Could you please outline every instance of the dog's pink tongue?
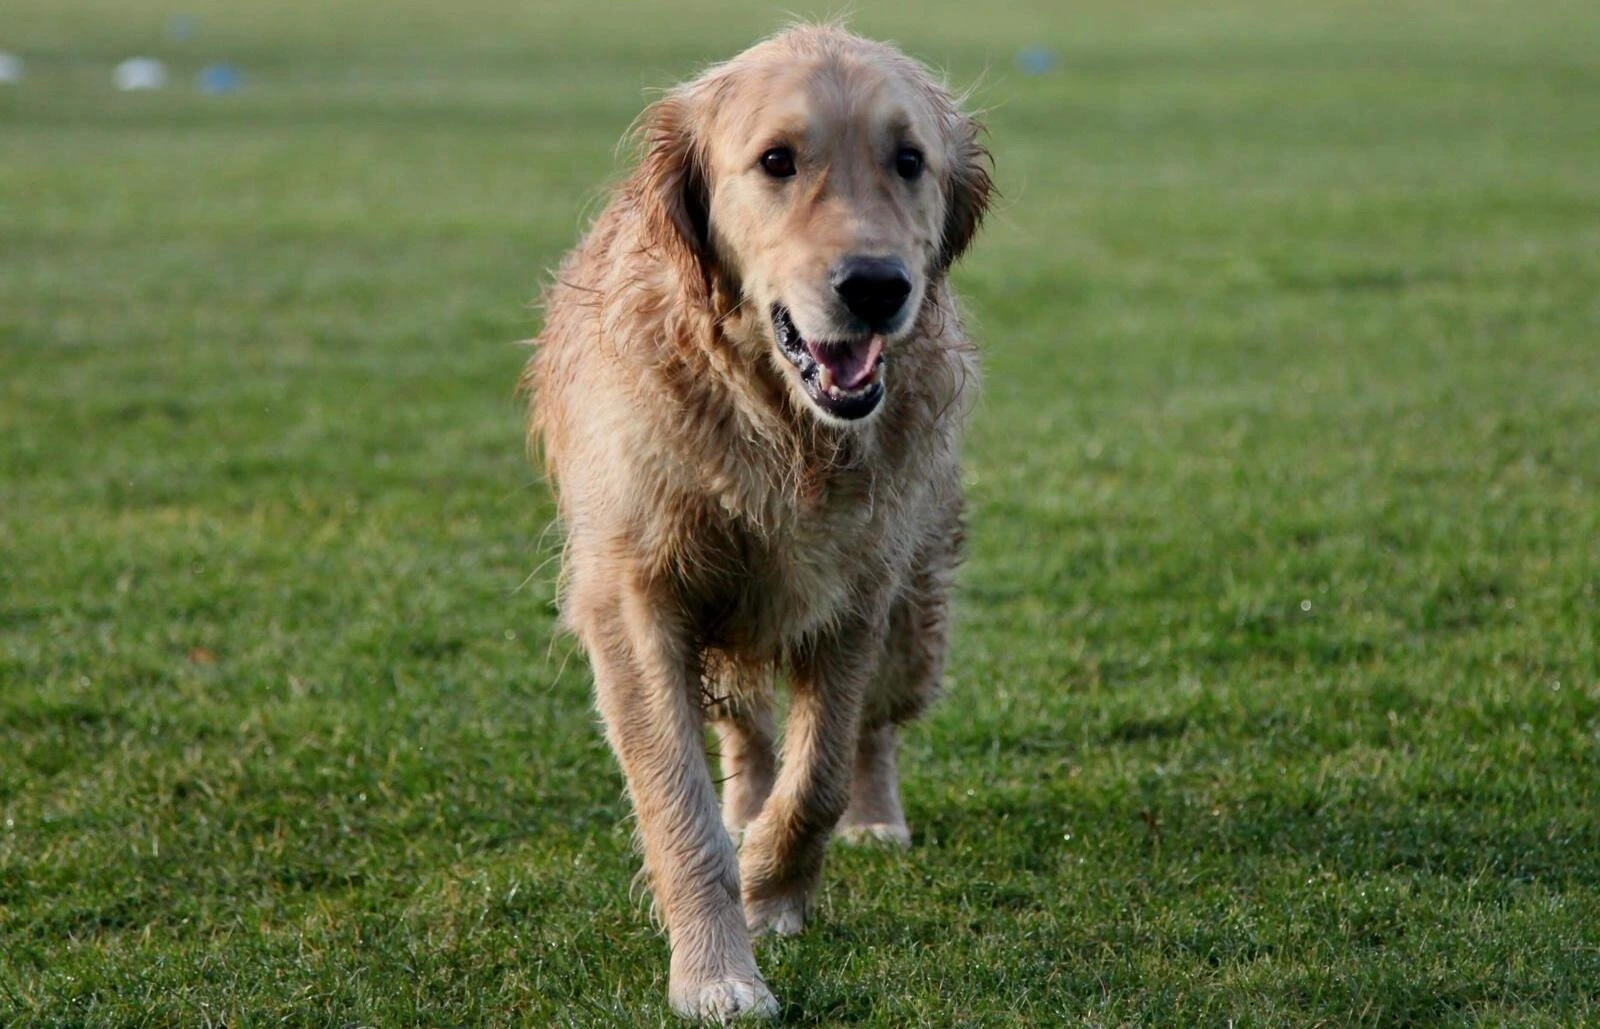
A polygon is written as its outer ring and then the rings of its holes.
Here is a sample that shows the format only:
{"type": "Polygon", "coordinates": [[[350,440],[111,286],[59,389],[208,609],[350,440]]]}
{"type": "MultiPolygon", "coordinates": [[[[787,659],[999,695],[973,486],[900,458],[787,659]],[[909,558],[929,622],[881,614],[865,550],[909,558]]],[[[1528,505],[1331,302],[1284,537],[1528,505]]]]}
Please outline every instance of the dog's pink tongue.
{"type": "Polygon", "coordinates": [[[815,359],[827,367],[834,382],[843,389],[852,390],[857,389],[870,378],[882,352],[884,341],[882,336],[875,335],[863,343],[813,345],[810,349],[815,359]]]}

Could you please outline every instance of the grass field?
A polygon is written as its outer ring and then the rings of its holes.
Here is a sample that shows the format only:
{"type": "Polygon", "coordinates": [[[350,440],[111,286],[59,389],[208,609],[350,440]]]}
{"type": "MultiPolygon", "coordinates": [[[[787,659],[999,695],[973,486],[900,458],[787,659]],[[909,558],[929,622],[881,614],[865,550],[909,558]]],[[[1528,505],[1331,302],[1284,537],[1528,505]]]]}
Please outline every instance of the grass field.
{"type": "MultiPolygon", "coordinates": [[[[834,854],[815,927],[757,951],[790,1025],[1600,1024],[1600,4],[1469,0],[975,5],[948,0],[898,15],[862,3],[853,21],[980,85],[1005,200],[959,275],[989,376],[967,451],[973,525],[947,700],[909,738],[904,761],[912,852],[834,854]],[[1035,43],[1059,55],[1049,75],[1023,76],[1013,57],[1035,43]]],[[[29,78],[0,92],[0,1025],[647,1025],[665,1021],[666,948],[630,879],[637,865],[621,781],[594,721],[585,662],[552,633],[551,502],[524,454],[514,381],[540,314],[528,303],[615,173],[614,148],[644,95],[778,26],[781,15],[747,6],[452,3],[7,0],[0,45],[28,59],[29,78]],[[157,95],[112,93],[109,66],[137,52],[169,60],[176,86],[157,95]],[[189,78],[214,58],[244,68],[240,94],[201,97],[189,78]],[[162,38],[174,9],[199,16],[193,40],[162,38]]]]}

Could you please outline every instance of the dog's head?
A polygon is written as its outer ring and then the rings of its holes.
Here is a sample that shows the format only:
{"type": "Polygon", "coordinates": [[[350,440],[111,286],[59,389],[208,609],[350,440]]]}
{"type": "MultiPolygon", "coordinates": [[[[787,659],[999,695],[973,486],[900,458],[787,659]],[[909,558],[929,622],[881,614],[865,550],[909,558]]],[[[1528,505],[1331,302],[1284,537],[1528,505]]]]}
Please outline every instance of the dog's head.
{"type": "Polygon", "coordinates": [[[763,42],[666,96],[643,119],[644,154],[633,182],[653,243],[673,259],[694,302],[710,305],[719,288],[737,300],[737,310],[723,315],[761,341],[794,391],[824,420],[845,424],[869,417],[882,403],[896,344],[912,332],[930,289],[968,246],[986,210],[991,184],[978,126],[924,67],[896,50],[828,26],[802,26],[763,42]]]}

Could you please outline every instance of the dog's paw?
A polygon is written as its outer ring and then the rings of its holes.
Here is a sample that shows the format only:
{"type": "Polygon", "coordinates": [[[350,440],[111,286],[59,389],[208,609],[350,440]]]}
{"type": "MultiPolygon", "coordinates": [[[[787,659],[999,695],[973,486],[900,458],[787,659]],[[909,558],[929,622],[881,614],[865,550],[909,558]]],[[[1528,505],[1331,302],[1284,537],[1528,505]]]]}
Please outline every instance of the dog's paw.
{"type": "Polygon", "coordinates": [[[759,900],[745,899],[745,906],[747,925],[752,936],[771,934],[782,936],[792,936],[802,932],[806,919],[806,905],[804,897],[796,894],[780,894],[759,900]]]}
{"type": "Polygon", "coordinates": [[[681,1017],[720,1024],[747,1019],[770,1019],[777,1016],[779,1009],[776,999],[763,982],[758,978],[754,980],[727,979],[682,986],[674,985],[670,990],[669,1001],[674,1013],[681,1017]]]}
{"type": "Polygon", "coordinates": [[[873,823],[851,824],[842,825],[835,836],[845,845],[902,849],[910,848],[911,836],[908,827],[902,822],[894,823],[877,822],[873,823]]]}

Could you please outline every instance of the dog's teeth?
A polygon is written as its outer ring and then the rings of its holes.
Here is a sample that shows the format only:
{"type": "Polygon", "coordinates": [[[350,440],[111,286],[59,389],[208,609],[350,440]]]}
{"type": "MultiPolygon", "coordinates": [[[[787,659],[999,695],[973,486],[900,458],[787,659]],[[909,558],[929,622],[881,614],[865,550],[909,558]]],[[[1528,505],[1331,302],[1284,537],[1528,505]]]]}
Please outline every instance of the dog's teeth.
{"type": "Polygon", "coordinates": [[[820,386],[823,391],[828,392],[834,391],[834,380],[830,368],[823,364],[820,369],[820,386]]]}

